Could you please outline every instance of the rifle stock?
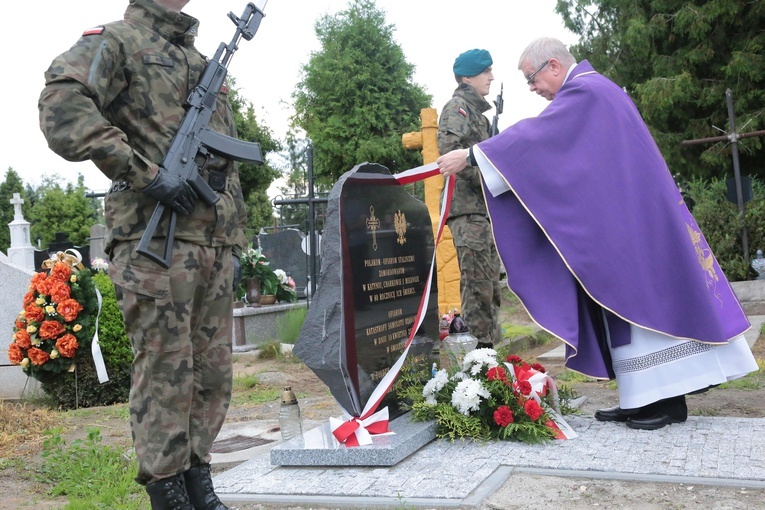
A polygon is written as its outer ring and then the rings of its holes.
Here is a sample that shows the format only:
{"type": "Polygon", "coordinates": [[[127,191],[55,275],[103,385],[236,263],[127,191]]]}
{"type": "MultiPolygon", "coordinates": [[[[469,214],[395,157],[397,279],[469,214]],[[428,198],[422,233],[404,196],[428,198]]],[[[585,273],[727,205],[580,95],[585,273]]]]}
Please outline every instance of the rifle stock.
{"type": "MultiPolygon", "coordinates": [[[[249,41],[253,38],[264,16],[263,9],[268,0],[263,0],[261,8],[249,2],[240,18],[231,12],[227,15],[237,27],[234,37],[228,45],[221,43],[212,60],[206,65],[199,82],[190,93],[186,101],[186,112],[166,154],[161,165],[164,170],[178,174],[190,184],[202,201],[212,206],[220,199],[217,193],[199,173],[200,165],[196,162],[199,156],[206,160],[211,152],[233,160],[262,164],[262,154],[259,144],[240,140],[214,131],[209,128],[209,123],[216,109],[218,96],[225,83],[228,64],[241,38],[249,41]]],[[[176,211],[158,202],[135,251],[168,269],[170,264],[173,248],[177,215],[176,211]],[[149,243],[156,236],[163,217],[168,210],[170,215],[162,256],[149,250],[149,243]]]]}

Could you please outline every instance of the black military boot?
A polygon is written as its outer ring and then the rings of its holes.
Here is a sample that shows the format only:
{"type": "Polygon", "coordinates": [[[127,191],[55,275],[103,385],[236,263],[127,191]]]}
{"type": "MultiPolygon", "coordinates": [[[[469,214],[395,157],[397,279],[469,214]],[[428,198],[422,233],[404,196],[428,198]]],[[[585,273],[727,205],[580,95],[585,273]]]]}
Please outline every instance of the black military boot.
{"type": "Polygon", "coordinates": [[[190,501],[186,488],[183,475],[179,474],[172,477],[163,479],[146,485],[146,490],[150,498],[151,506],[152,510],[195,510],[190,501]]]}
{"type": "Polygon", "coordinates": [[[229,508],[223,504],[215,493],[211,477],[211,470],[209,464],[201,464],[192,467],[184,473],[187,490],[192,504],[195,510],[229,510],[229,508]]]}

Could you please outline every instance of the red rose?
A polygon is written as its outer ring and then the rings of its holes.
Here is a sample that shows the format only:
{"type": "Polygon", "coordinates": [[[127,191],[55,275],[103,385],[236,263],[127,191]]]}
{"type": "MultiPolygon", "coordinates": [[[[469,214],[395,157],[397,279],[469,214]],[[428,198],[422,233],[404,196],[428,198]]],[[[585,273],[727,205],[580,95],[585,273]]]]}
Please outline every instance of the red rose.
{"type": "Polygon", "coordinates": [[[522,362],[522,360],[519,356],[511,354],[506,357],[505,361],[512,364],[517,364],[521,362],[522,362]]]}
{"type": "Polygon", "coordinates": [[[79,345],[75,336],[71,334],[66,334],[57,340],[56,344],[56,348],[63,357],[69,358],[73,358],[79,345]]]}
{"type": "Polygon", "coordinates": [[[527,415],[534,421],[540,418],[544,413],[544,411],[540,405],[534,400],[528,400],[524,405],[524,410],[527,415]]]}
{"type": "Polygon", "coordinates": [[[71,289],[68,284],[59,281],[55,281],[50,288],[50,300],[56,303],[60,303],[70,298],[71,296],[71,289]]]}
{"type": "Polygon", "coordinates": [[[496,424],[502,427],[507,427],[509,424],[514,422],[514,417],[512,412],[509,407],[505,406],[500,406],[494,413],[494,420],[496,424]]]}
{"type": "Polygon", "coordinates": [[[50,358],[49,354],[46,351],[33,347],[28,350],[28,355],[32,364],[39,366],[47,362],[50,358]]]}
{"type": "Polygon", "coordinates": [[[11,343],[8,350],[8,357],[11,363],[15,365],[19,365],[24,358],[24,352],[22,348],[16,343],[11,343]]]}
{"type": "Polygon", "coordinates": [[[42,322],[44,318],[44,311],[40,307],[33,303],[25,307],[25,315],[28,323],[31,322],[42,322]]]}
{"type": "Polygon", "coordinates": [[[17,330],[26,329],[27,325],[26,319],[25,317],[20,315],[21,316],[18,316],[15,322],[14,326],[17,330]]]}
{"type": "Polygon", "coordinates": [[[29,349],[31,346],[31,338],[29,334],[25,329],[20,329],[14,333],[14,339],[16,344],[23,349],[29,349]]]}
{"type": "Polygon", "coordinates": [[[77,317],[79,313],[84,308],[76,300],[72,299],[66,299],[58,304],[56,309],[57,313],[63,317],[66,322],[70,322],[74,321],[77,317]]]}
{"type": "Polygon", "coordinates": [[[500,380],[501,381],[506,381],[507,379],[506,373],[503,367],[497,366],[487,370],[487,379],[490,381],[500,380]]]}
{"type": "Polygon", "coordinates": [[[65,328],[62,324],[57,321],[53,320],[46,320],[41,324],[38,335],[39,333],[40,338],[47,339],[52,339],[57,337],[65,332],[65,328]]]}
{"type": "Polygon", "coordinates": [[[546,370],[544,366],[539,363],[534,363],[530,366],[534,369],[542,373],[546,373],[546,370]]]}
{"type": "Polygon", "coordinates": [[[68,282],[71,274],[71,270],[69,266],[62,262],[57,262],[51,270],[50,273],[51,279],[61,282],[68,282]]]}

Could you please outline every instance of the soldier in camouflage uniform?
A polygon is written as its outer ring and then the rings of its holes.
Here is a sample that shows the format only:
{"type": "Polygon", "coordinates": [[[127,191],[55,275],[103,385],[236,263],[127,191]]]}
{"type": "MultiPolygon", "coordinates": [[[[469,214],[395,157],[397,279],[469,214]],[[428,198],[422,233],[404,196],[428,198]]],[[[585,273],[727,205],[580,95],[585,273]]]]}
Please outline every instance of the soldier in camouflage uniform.
{"type": "MultiPolygon", "coordinates": [[[[500,264],[485,203],[480,173],[477,167],[472,166],[455,175],[456,185],[447,223],[451,231],[457,254],[460,269],[461,307],[462,314],[472,333],[479,341],[478,347],[491,347],[500,340],[498,313],[500,302],[500,264]]],[[[491,56],[487,50],[473,49],[460,54],[454,62],[453,70],[458,86],[450,100],[446,103],[439,118],[438,147],[440,154],[445,154],[453,150],[467,148],[489,137],[490,121],[483,113],[492,107],[484,98],[488,94],[493,77],[491,56]]]]}
{"type": "MultiPolygon", "coordinates": [[[[87,30],[73,47],[55,59],[45,74],[46,84],[39,99],[40,125],[51,149],[69,161],[91,160],[113,183],[105,199],[109,269],[134,353],[130,399],[130,423],[138,464],[137,482],[146,485],[153,509],[227,509],[214,493],[210,473],[210,449],[224,421],[231,397],[232,379],[232,290],[238,281],[239,255],[245,244],[246,212],[237,170],[232,160],[211,156],[201,172],[207,181],[211,172],[223,172],[225,185],[217,178],[218,203],[211,206],[199,200],[187,182],[159,166],[185,113],[184,103],[207,62],[194,46],[199,21],[180,11],[190,0],[130,0],[123,20],[87,30]],[[136,247],[158,202],[178,212],[172,261],[168,270],[136,253],[136,247]]],[[[225,90],[221,92],[210,127],[224,135],[237,136],[233,116],[225,90]]],[[[152,253],[162,253],[163,239],[156,238],[149,246],[152,253]]],[[[167,232],[167,225],[161,225],[157,232],[167,232]]]]}

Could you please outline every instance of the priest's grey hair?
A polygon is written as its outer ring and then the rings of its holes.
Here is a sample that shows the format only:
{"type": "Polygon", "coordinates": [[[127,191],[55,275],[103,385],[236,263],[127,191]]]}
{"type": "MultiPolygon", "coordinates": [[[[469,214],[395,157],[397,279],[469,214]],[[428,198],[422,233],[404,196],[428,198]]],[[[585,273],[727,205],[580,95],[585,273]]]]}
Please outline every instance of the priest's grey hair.
{"type": "Polygon", "coordinates": [[[532,67],[536,68],[542,65],[551,58],[558,60],[564,69],[568,69],[571,65],[576,63],[575,58],[561,41],[555,38],[547,37],[543,37],[535,40],[530,43],[522,53],[519,59],[518,68],[520,70],[525,62],[529,61],[532,67]]]}

